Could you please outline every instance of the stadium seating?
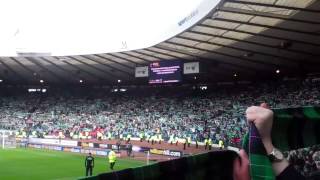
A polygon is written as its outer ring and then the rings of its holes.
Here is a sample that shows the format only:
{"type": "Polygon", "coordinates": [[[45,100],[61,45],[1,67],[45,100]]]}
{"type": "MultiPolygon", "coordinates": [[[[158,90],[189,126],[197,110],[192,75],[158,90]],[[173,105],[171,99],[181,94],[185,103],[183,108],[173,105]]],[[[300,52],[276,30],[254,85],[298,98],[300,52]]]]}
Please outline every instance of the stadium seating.
{"type": "MultiPolygon", "coordinates": [[[[297,82],[282,82],[260,83],[248,85],[228,86],[216,86],[205,91],[198,90],[188,87],[169,87],[162,91],[157,88],[137,88],[122,94],[107,92],[103,89],[91,91],[86,90],[82,92],[79,90],[49,91],[45,94],[15,94],[1,98],[0,103],[0,129],[6,129],[17,130],[17,136],[29,136],[59,138],[68,138],[97,139],[97,132],[101,132],[106,139],[109,133],[113,139],[126,136],[139,137],[140,132],[147,136],[161,135],[164,141],[168,141],[171,135],[180,138],[191,137],[192,141],[198,141],[203,142],[205,138],[211,138],[214,143],[222,139],[226,145],[240,146],[239,140],[248,129],[244,115],[244,110],[249,106],[266,102],[273,108],[283,108],[301,106],[320,106],[319,83],[315,82],[299,81],[297,82]]],[[[307,113],[312,115],[312,111],[307,113]]]]}

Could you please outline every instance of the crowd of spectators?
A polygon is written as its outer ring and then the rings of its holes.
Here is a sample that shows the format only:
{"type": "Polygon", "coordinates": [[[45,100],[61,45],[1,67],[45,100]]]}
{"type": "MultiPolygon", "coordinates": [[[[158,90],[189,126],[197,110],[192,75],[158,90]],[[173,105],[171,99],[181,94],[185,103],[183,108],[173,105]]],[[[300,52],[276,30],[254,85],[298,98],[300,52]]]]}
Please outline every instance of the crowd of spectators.
{"type": "Polygon", "coordinates": [[[0,128],[4,129],[23,130],[29,129],[27,133],[36,132],[36,134],[55,135],[59,136],[59,133],[66,137],[97,138],[98,132],[106,136],[111,136],[112,138],[129,136],[138,138],[142,132],[144,137],[160,136],[162,140],[169,140],[170,136],[181,138],[186,138],[190,137],[192,141],[202,141],[206,138],[210,138],[213,142],[217,142],[222,138],[226,144],[232,144],[237,143],[247,130],[246,121],[244,117],[244,111],[249,106],[263,102],[267,102],[272,108],[291,107],[297,106],[320,105],[320,96],[318,88],[316,84],[308,83],[284,83],[280,85],[261,84],[252,86],[222,87],[214,91],[197,93],[193,91],[168,95],[147,93],[143,93],[143,95],[133,95],[129,93],[117,94],[97,92],[79,96],[71,93],[63,93],[43,94],[39,95],[31,94],[21,96],[5,97],[1,98],[0,103],[0,128]]]}
{"type": "MultiPolygon", "coordinates": [[[[123,93],[114,93],[96,90],[86,91],[79,94],[66,90],[57,92],[37,93],[26,93],[22,95],[5,96],[0,99],[0,129],[16,130],[19,135],[30,136],[50,136],[62,138],[105,138],[142,137],[150,139],[155,136],[164,141],[169,141],[173,137],[177,139],[185,139],[189,138],[193,141],[203,142],[207,138],[216,144],[220,140],[224,141],[225,145],[239,146],[240,140],[247,131],[247,126],[244,111],[249,106],[267,102],[271,108],[281,108],[303,106],[320,106],[320,100],[319,83],[304,82],[297,82],[265,83],[246,85],[223,85],[200,90],[196,87],[173,87],[169,92],[158,88],[136,89],[123,93]]],[[[300,163],[301,158],[305,151],[289,152],[289,160],[295,163],[300,163]]],[[[316,167],[310,162],[310,154],[306,157],[303,171],[316,167]]],[[[317,154],[315,150],[312,154],[317,154]]]]}
{"type": "Polygon", "coordinates": [[[292,165],[293,163],[294,168],[300,172],[305,176],[308,176],[316,174],[320,174],[320,145],[316,145],[314,146],[300,149],[287,152],[284,153],[285,156],[292,165]]]}

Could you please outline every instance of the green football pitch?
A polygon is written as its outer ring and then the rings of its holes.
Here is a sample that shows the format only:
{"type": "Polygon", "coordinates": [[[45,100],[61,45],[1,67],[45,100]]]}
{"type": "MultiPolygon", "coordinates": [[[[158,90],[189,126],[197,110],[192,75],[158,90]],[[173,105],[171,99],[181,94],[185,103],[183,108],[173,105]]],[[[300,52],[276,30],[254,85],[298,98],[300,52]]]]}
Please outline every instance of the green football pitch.
{"type": "MultiPolygon", "coordinates": [[[[47,150],[27,149],[22,149],[18,148],[16,149],[10,149],[0,150],[0,179],[3,180],[71,180],[80,178],[85,176],[85,169],[84,165],[85,155],[83,155],[72,153],[60,152],[47,150]]],[[[135,160],[131,159],[118,159],[114,169],[117,170],[145,165],[145,162],[135,160]]],[[[97,174],[110,171],[108,162],[106,157],[95,157],[95,166],[93,171],[93,175],[97,175],[97,174]]]]}

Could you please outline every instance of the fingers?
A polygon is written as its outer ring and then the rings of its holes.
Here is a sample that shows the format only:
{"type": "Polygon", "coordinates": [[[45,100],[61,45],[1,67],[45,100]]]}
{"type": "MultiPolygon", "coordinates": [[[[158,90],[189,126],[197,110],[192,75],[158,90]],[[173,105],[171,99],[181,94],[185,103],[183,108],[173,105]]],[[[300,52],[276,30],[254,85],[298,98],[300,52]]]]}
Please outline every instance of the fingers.
{"type": "Polygon", "coordinates": [[[269,105],[266,103],[261,103],[260,106],[261,107],[268,109],[270,109],[269,105]]]}
{"type": "Polygon", "coordinates": [[[248,108],[247,107],[246,113],[246,117],[248,122],[253,122],[256,118],[257,120],[257,111],[259,107],[257,106],[252,106],[248,108]]]}
{"type": "Polygon", "coordinates": [[[265,119],[269,118],[273,116],[273,112],[270,110],[268,105],[264,103],[264,105],[258,106],[252,106],[248,108],[247,107],[246,113],[246,117],[248,122],[253,122],[258,119],[260,118],[265,119]]]}
{"type": "Polygon", "coordinates": [[[239,157],[234,160],[233,167],[233,179],[236,180],[248,180],[250,179],[249,170],[249,160],[247,155],[245,151],[244,150],[240,150],[239,155],[239,157]]]}
{"type": "Polygon", "coordinates": [[[249,167],[249,159],[247,153],[242,149],[241,151],[240,149],[239,155],[241,159],[241,164],[242,166],[246,166],[249,167]]]}
{"type": "Polygon", "coordinates": [[[233,165],[233,179],[235,180],[239,180],[239,177],[241,177],[241,172],[240,174],[241,170],[241,165],[240,160],[238,157],[234,160],[233,165]]]}

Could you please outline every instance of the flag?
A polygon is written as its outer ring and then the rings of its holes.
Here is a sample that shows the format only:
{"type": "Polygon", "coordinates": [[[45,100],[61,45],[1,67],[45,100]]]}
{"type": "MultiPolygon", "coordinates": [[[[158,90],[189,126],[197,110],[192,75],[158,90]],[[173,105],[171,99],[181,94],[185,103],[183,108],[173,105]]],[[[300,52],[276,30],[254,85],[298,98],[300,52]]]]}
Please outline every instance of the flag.
{"type": "MultiPolygon", "coordinates": [[[[312,146],[320,143],[320,107],[300,107],[298,108],[273,109],[274,113],[274,118],[272,132],[272,139],[274,146],[282,151],[286,151],[291,150],[312,146]]],[[[249,124],[249,131],[244,138],[243,143],[243,147],[248,154],[250,163],[250,172],[252,180],[266,180],[275,179],[271,164],[267,156],[266,150],[265,150],[263,145],[258,131],[254,124],[249,124]]]]}

